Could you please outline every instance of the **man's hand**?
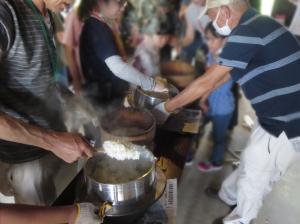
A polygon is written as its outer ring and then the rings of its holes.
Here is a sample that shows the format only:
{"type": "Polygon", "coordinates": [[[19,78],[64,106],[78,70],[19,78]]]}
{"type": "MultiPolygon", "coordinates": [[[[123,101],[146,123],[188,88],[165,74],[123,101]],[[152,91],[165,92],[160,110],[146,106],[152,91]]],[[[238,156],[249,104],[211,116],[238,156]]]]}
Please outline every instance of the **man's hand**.
{"type": "Polygon", "coordinates": [[[99,208],[98,208],[92,204],[88,203],[82,203],[76,205],[76,211],[75,215],[72,215],[71,220],[68,222],[71,224],[98,224],[102,223],[102,222],[98,214],[99,214],[99,208]]]}
{"type": "Polygon", "coordinates": [[[208,98],[210,94],[209,93],[205,95],[200,99],[200,106],[201,110],[205,113],[207,113],[209,109],[208,98]]]}
{"type": "Polygon", "coordinates": [[[77,160],[83,156],[91,157],[93,155],[91,146],[78,134],[56,132],[48,129],[44,129],[40,127],[28,124],[22,121],[12,117],[0,113],[0,139],[12,142],[35,146],[52,152],[60,158],[69,163],[71,163],[77,160]]]}
{"type": "Polygon", "coordinates": [[[209,109],[208,101],[202,101],[201,99],[200,104],[200,106],[201,110],[205,113],[207,113],[209,109]]]}
{"type": "Polygon", "coordinates": [[[170,115],[170,113],[166,110],[165,106],[165,102],[164,102],[162,103],[161,103],[155,106],[151,111],[151,112],[154,116],[158,125],[161,125],[166,122],[166,121],[170,115]]]}
{"type": "Polygon", "coordinates": [[[168,112],[172,112],[200,98],[207,98],[213,90],[214,90],[230,79],[230,75],[229,74],[232,68],[224,66],[218,65],[213,65],[207,70],[205,74],[198,78],[190,84],[187,88],[182,91],[175,97],[167,102],[165,106],[168,112]]]}
{"type": "Polygon", "coordinates": [[[47,149],[52,152],[57,156],[65,161],[65,162],[70,163],[77,161],[80,158],[84,156],[88,157],[92,157],[93,155],[92,148],[82,136],[78,134],[68,133],[60,133],[54,132],[49,135],[48,134],[45,138],[46,145],[45,149],[47,149]]]}

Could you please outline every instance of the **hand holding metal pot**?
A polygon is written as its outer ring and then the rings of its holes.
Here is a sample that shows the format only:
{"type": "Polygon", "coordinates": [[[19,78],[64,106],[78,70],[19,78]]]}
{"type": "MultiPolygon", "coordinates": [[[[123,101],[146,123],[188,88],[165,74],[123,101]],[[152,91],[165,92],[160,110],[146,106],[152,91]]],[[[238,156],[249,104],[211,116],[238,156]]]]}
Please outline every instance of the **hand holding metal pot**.
{"type": "Polygon", "coordinates": [[[77,209],[77,213],[75,221],[71,223],[78,224],[98,224],[103,223],[103,218],[104,218],[99,212],[99,208],[90,203],[83,203],[79,204],[76,204],[77,209]]]}
{"type": "Polygon", "coordinates": [[[166,82],[165,86],[166,90],[159,92],[150,91],[146,91],[140,88],[137,88],[133,91],[132,96],[133,107],[141,108],[151,110],[155,107],[161,103],[162,103],[177,95],[179,93],[178,92],[177,88],[172,85],[166,82]]]}
{"type": "Polygon", "coordinates": [[[124,102],[124,107],[132,107],[137,108],[148,109],[153,114],[156,119],[157,124],[161,125],[166,122],[166,121],[170,115],[170,113],[166,111],[165,104],[168,100],[178,94],[177,88],[167,82],[168,81],[159,77],[156,79],[157,87],[156,85],[157,91],[146,91],[138,87],[130,92],[126,98],[124,102]]]}

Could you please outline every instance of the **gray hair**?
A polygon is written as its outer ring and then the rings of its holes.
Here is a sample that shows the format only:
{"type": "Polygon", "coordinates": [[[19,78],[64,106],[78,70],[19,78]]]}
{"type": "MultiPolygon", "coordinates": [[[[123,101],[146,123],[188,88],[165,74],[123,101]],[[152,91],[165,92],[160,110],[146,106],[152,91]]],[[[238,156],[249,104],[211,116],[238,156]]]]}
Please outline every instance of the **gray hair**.
{"type": "Polygon", "coordinates": [[[250,3],[249,0],[233,0],[233,2],[229,5],[232,7],[236,9],[243,9],[248,8],[250,7],[250,3]]]}

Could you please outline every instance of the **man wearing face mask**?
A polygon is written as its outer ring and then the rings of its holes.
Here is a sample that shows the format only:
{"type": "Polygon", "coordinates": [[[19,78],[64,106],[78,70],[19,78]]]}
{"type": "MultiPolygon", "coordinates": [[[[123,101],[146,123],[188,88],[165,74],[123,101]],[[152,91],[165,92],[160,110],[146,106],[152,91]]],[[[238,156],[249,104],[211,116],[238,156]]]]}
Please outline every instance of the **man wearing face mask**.
{"type": "Polygon", "coordinates": [[[6,196],[14,196],[15,202],[20,203],[44,205],[50,203],[56,195],[54,182],[51,178],[59,168],[68,166],[62,160],[69,163],[74,162],[83,156],[92,156],[91,148],[80,135],[67,133],[64,125],[59,101],[52,86],[56,67],[56,59],[54,37],[55,30],[51,12],[59,12],[71,4],[72,0],[0,0],[0,140],[0,193],[6,196]],[[42,188],[48,190],[42,192],[42,188]]]}
{"type": "Polygon", "coordinates": [[[205,74],[196,80],[176,97],[167,102],[156,106],[161,112],[156,114],[163,122],[171,112],[199,98],[205,101],[212,91],[229,79],[229,74],[242,88],[246,96],[250,100],[258,118],[258,123],[251,135],[247,146],[242,155],[240,167],[236,170],[225,180],[219,193],[219,197],[229,205],[237,207],[222,222],[226,224],[248,224],[256,218],[264,198],[272,190],[272,185],[282,177],[295,159],[299,158],[300,144],[300,106],[299,102],[300,94],[300,77],[298,73],[300,69],[300,47],[295,37],[284,27],[271,18],[261,15],[249,6],[248,1],[244,0],[206,0],[207,13],[219,34],[229,36],[228,41],[219,57],[217,64],[213,65],[205,74]]]}

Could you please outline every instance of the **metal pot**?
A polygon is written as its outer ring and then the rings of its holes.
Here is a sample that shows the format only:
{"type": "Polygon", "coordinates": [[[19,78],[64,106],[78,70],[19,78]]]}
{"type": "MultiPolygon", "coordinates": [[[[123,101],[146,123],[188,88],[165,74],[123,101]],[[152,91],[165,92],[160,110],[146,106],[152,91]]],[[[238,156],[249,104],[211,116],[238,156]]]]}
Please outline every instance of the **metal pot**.
{"type": "Polygon", "coordinates": [[[115,141],[130,142],[140,145],[145,145],[150,147],[155,136],[156,127],[156,123],[154,118],[151,113],[145,110],[140,109],[128,108],[122,108],[107,114],[101,119],[101,138],[102,142],[109,140],[115,141]]]}
{"type": "Polygon", "coordinates": [[[165,78],[171,83],[177,87],[177,88],[182,89],[188,86],[196,77],[196,71],[194,67],[187,63],[179,60],[174,60],[176,61],[171,61],[163,63],[161,66],[161,72],[164,78],[165,78]]]}
{"type": "Polygon", "coordinates": [[[85,176],[88,188],[88,190],[94,193],[104,201],[110,202],[114,206],[135,204],[138,201],[142,200],[148,193],[152,191],[154,186],[156,177],[155,162],[155,157],[148,149],[140,149],[140,160],[132,160],[120,161],[110,158],[104,152],[99,152],[93,157],[89,159],[85,167],[85,176]],[[132,172],[134,170],[137,172],[132,172]]]}
{"type": "Polygon", "coordinates": [[[167,85],[169,91],[166,93],[162,93],[152,92],[146,91],[138,87],[133,92],[133,106],[139,108],[145,108],[150,110],[154,108],[157,105],[168,100],[169,99],[177,95],[178,93],[178,91],[176,87],[170,84],[167,85]]]}

